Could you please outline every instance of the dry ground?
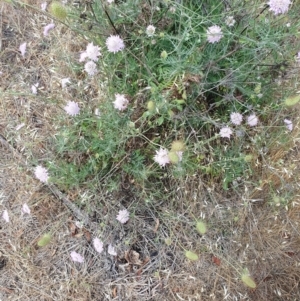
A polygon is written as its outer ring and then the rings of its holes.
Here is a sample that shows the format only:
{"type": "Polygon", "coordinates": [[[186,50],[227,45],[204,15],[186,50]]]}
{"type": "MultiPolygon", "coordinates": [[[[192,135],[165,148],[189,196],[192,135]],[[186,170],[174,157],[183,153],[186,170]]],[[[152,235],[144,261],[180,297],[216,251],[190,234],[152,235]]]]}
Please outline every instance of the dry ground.
{"type": "MultiPolygon", "coordinates": [[[[43,26],[49,23],[49,18],[27,7],[13,7],[1,2],[1,23],[0,132],[0,211],[9,210],[10,223],[0,220],[0,300],[40,300],[83,300],[234,300],[272,301],[281,300],[300,300],[300,248],[299,157],[299,123],[295,125],[289,145],[274,144],[270,152],[256,168],[256,177],[261,179],[260,186],[255,189],[248,183],[244,183],[238,193],[224,195],[217,193],[217,189],[203,183],[198,176],[188,178],[180,183],[176,182],[177,197],[165,202],[159,201],[148,203],[124,188],[117,193],[109,195],[101,185],[93,190],[78,188],[61,195],[55,189],[42,184],[33,178],[33,167],[40,163],[55,159],[48,137],[54,136],[59,125],[54,122],[56,115],[61,114],[65,99],[77,99],[93,110],[102,97],[96,81],[84,87],[79,74],[70,69],[70,61],[77,58],[86,43],[61,25],[57,25],[50,37],[44,38],[42,34],[43,26]],[[112,218],[122,206],[129,207],[134,216],[126,225],[120,225],[112,218]],[[247,288],[239,279],[243,268],[248,268],[258,287],[254,290],[247,288]],[[200,236],[195,230],[194,217],[205,216],[209,229],[206,235],[200,236]],[[97,235],[105,241],[105,252],[99,255],[92,246],[91,239],[97,235]],[[51,243],[43,248],[37,247],[37,240],[46,232],[54,233],[51,243]],[[85,262],[81,265],[70,260],[70,253],[73,249],[85,256],[85,262]],[[185,258],[183,249],[193,250],[201,255],[198,261],[190,262],[185,258]],[[285,199],[287,205],[273,206],[271,195],[278,195],[285,199]],[[119,255],[114,257],[106,253],[109,242],[116,246],[119,255]],[[89,215],[83,228],[75,225],[81,213],[89,215]],[[18,50],[20,43],[28,42],[26,57],[22,58],[18,50]],[[68,89],[61,89],[60,80],[67,77],[73,78],[68,89]],[[25,202],[29,205],[32,215],[21,215],[21,207],[25,202]],[[36,82],[40,83],[37,96],[32,94],[30,88],[36,82]],[[18,125],[25,123],[23,127],[17,130],[18,125]]],[[[31,0],[32,6],[41,4],[31,0]]]]}

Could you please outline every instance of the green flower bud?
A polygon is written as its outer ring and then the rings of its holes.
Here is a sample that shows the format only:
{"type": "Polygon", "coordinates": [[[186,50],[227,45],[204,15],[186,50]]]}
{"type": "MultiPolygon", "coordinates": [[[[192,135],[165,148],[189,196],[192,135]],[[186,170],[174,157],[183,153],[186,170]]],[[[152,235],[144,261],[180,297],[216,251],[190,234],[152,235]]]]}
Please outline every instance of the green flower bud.
{"type": "Polygon", "coordinates": [[[168,54],[165,50],[163,51],[162,51],[160,56],[161,56],[162,59],[166,59],[168,55],[168,54]]]}
{"type": "Polygon", "coordinates": [[[156,106],[155,105],[154,101],[149,101],[147,104],[147,109],[150,111],[154,111],[156,106]]]}
{"type": "Polygon", "coordinates": [[[184,151],[185,149],[185,145],[183,141],[181,140],[176,140],[172,142],[171,147],[171,151],[177,152],[178,151],[184,151]]]}
{"type": "Polygon", "coordinates": [[[168,154],[169,159],[172,164],[177,164],[179,161],[179,157],[175,151],[170,151],[168,154]]]}

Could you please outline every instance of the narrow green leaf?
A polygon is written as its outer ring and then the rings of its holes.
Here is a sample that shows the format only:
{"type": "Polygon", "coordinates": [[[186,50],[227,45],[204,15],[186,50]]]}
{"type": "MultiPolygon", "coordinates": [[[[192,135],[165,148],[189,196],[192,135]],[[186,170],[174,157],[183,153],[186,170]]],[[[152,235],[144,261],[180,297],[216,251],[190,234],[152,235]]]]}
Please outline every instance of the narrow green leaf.
{"type": "Polygon", "coordinates": [[[40,240],[39,240],[37,244],[39,244],[37,245],[41,247],[45,246],[50,243],[51,238],[51,234],[49,233],[45,233],[47,234],[44,234],[40,240]]]}
{"type": "Polygon", "coordinates": [[[254,289],[255,287],[256,289],[256,284],[252,278],[247,274],[243,274],[241,277],[241,279],[245,285],[249,287],[254,289]]]}
{"type": "Polygon", "coordinates": [[[198,255],[193,252],[189,251],[187,251],[186,250],[185,255],[189,260],[195,261],[198,260],[199,256],[198,258],[198,255]]]}
{"type": "Polygon", "coordinates": [[[207,232],[207,228],[205,223],[202,221],[198,221],[196,225],[197,231],[201,234],[203,235],[204,234],[207,232]]]}
{"type": "Polygon", "coordinates": [[[300,101],[300,95],[294,95],[296,96],[291,96],[286,99],[285,100],[285,105],[288,106],[292,106],[296,104],[300,101]]]}

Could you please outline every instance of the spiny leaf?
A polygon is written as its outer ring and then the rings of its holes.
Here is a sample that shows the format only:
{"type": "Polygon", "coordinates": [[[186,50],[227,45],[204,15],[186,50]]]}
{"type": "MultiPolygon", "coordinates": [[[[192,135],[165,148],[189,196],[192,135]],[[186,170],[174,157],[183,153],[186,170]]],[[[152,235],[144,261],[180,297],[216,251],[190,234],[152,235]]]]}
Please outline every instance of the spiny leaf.
{"type": "Polygon", "coordinates": [[[198,258],[198,255],[193,252],[189,251],[187,251],[186,250],[185,255],[189,260],[195,261],[198,260],[199,256],[198,258]]]}
{"type": "Polygon", "coordinates": [[[249,287],[254,289],[255,287],[256,289],[256,284],[252,278],[248,275],[248,272],[247,274],[243,274],[241,277],[241,279],[245,285],[249,287]]]}
{"type": "Polygon", "coordinates": [[[202,235],[206,233],[207,229],[206,224],[202,221],[198,221],[196,225],[197,230],[201,235],[202,233],[202,235]]]}
{"type": "Polygon", "coordinates": [[[295,96],[291,96],[286,99],[285,100],[285,105],[288,106],[292,106],[296,104],[300,101],[300,95],[293,95],[295,96]]]}
{"type": "Polygon", "coordinates": [[[44,234],[40,240],[39,240],[37,244],[39,244],[37,245],[41,247],[45,246],[50,243],[51,238],[51,234],[49,233],[45,233],[47,234],[44,234]]]}

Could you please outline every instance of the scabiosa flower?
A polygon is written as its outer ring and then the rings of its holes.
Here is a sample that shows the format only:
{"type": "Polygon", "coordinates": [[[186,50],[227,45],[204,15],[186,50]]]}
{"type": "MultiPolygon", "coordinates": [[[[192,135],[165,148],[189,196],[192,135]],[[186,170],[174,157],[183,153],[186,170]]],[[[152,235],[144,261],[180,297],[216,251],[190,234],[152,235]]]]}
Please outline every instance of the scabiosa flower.
{"type": "Polygon", "coordinates": [[[297,54],[296,59],[297,62],[300,63],[300,50],[297,54]]]}
{"type": "Polygon", "coordinates": [[[149,25],[146,29],[146,34],[151,37],[152,36],[154,35],[155,31],[156,28],[152,25],[149,25]]]}
{"type": "Polygon", "coordinates": [[[285,119],[284,118],[284,123],[285,123],[288,130],[291,131],[293,130],[293,124],[291,120],[285,119]]]}
{"type": "Polygon", "coordinates": [[[31,90],[33,94],[37,94],[37,89],[39,85],[39,83],[37,83],[31,86],[31,90]]]}
{"type": "Polygon", "coordinates": [[[115,94],[115,101],[113,102],[114,106],[114,108],[115,108],[121,111],[125,110],[127,107],[129,102],[128,99],[126,99],[125,95],[121,94],[115,94]]]}
{"type": "Polygon", "coordinates": [[[216,25],[209,27],[206,32],[207,32],[207,39],[209,43],[212,43],[219,42],[223,35],[222,31],[220,27],[216,25]]]}
{"type": "Polygon", "coordinates": [[[21,209],[22,213],[23,214],[30,214],[31,212],[29,207],[25,202],[22,207],[22,211],[21,209]]]}
{"type": "Polygon", "coordinates": [[[21,54],[23,57],[24,58],[26,51],[27,43],[25,42],[23,43],[19,46],[19,50],[21,53],[21,54]]]}
{"type": "Polygon", "coordinates": [[[258,123],[258,117],[254,114],[252,114],[248,116],[247,119],[247,124],[252,127],[257,125],[258,123]]]}
{"type": "Polygon", "coordinates": [[[79,61],[82,62],[87,58],[88,58],[93,61],[98,61],[98,56],[101,56],[100,50],[102,49],[98,46],[94,46],[92,41],[92,43],[89,43],[86,48],[86,51],[85,51],[81,53],[79,61]]]}
{"type": "Polygon", "coordinates": [[[70,254],[71,257],[74,262],[76,262],[83,263],[84,261],[84,257],[82,256],[78,253],[74,251],[73,250],[70,254]]]}
{"type": "Polygon", "coordinates": [[[225,24],[230,27],[234,26],[234,25],[236,22],[233,16],[228,16],[225,21],[225,24]]]}
{"type": "Polygon", "coordinates": [[[47,6],[47,2],[43,2],[42,4],[41,2],[41,10],[44,11],[46,10],[47,6]]]}
{"type": "Polygon", "coordinates": [[[72,83],[70,82],[70,78],[64,78],[61,80],[61,84],[62,88],[65,88],[68,83],[72,83]]]}
{"type": "Polygon", "coordinates": [[[108,253],[111,255],[116,256],[117,254],[114,247],[110,244],[109,243],[108,249],[108,253]]]}
{"type": "Polygon", "coordinates": [[[108,0],[106,1],[110,4],[114,2],[114,0],[108,0]]]}
{"type": "Polygon", "coordinates": [[[51,23],[49,24],[44,27],[44,31],[43,32],[44,36],[47,36],[49,33],[49,31],[55,28],[55,24],[53,23],[51,23]]]}
{"type": "Polygon", "coordinates": [[[274,13],[274,15],[282,14],[287,12],[291,3],[291,1],[289,0],[271,0],[267,3],[271,9],[268,9],[274,13]]]}
{"type": "Polygon", "coordinates": [[[84,67],[85,71],[87,72],[89,76],[94,76],[97,72],[97,65],[92,61],[90,61],[86,63],[84,67]]]}
{"type": "Polygon", "coordinates": [[[8,211],[6,210],[4,210],[2,216],[3,219],[8,223],[9,223],[9,218],[8,211]]]}
{"type": "Polygon", "coordinates": [[[95,249],[98,253],[102,253],[103,249],[103,242],[98,238],[94,238],[93,243],[95,249]]]}
{"type": "Polygon", "coordinates": [[[229,127],[225,126],[227,127],[223,127],[220,131],[220,136],[224,138],[229,138],[230,140],[230,136],[231,136],[233,132],[232,131],[229,127]]]}
{"type": "Polygon", "coordinates": [[[123,40],[117,35],[113,35],[109,37],[108,37],[106,41],[106,45],[108,49],[109,52],[111,52],[115,53],[120,51],[125,48],[125,45],[123,40]]]}
{"type": "Polygon", "coordinates": [[[115,218],[123,224],[126,223],[129,219],[129,213],[127,209],[123,209],[125,210],[121,210],[119,211],[117,217],[115,218]]]}
{"type": "Polygon", "coordinates": [[[44,183],[46,183],[48,181],[49,177],[47,169],[39,165],[35,168],[35,175],[37,179],[44,183]]]}
{"type": "Polygon", "coordinates": [[[80,110],[78,103],[77,103],[73,101],[68,101],[67,105],[64,108],[64,109],[68,115],[75,116],[79,114],[80,110]]]}
{"type": "Polygon", "coordinates": [[[168,151],[166,149],[162,148],[158,149],[160,150],[156,150],[156,155],[154,157],[154,161],[160,165],[162,167],[166,166],[165,165],[170,163],[170,160],[168,155],[168,151]]]}
{"type": "Polygon", "coordinates": [[[236,125],[240,125],[242,122],[243,118],[242,114],[235,112],[234,112],[230,114],[230,118],[232,123],[236,125]]]}

